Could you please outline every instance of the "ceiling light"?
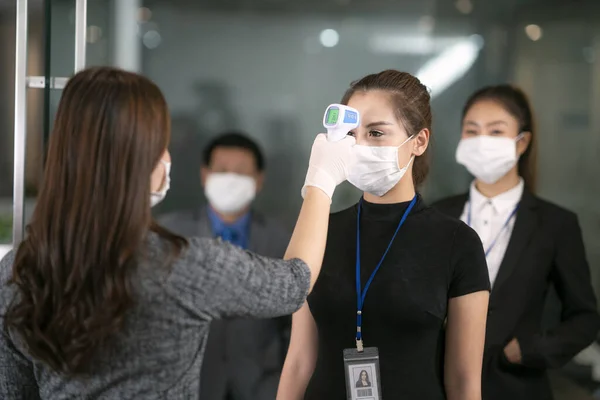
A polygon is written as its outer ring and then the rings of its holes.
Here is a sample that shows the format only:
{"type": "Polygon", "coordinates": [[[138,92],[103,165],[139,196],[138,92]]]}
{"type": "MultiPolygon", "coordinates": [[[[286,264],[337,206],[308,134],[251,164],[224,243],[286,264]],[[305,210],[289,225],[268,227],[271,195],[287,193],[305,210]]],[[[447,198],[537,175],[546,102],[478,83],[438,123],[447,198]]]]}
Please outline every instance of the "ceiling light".
{"type": "Polygon", "coordinates": [[[339,35],[337,31],[333,29],[326,29],[321,32],[320,37],[320,41],[323,46],[329,48],[334,47],[338,44],[339,40],[339,35]]]}
{"type": "Polygon", "coordinates": [[[543,32],[541,27],[537,25],[533,24],[532,24],[525,26],[525,32],[528,37],[533,41],[537,41],[541,39],[543,35],[543,32]]]}

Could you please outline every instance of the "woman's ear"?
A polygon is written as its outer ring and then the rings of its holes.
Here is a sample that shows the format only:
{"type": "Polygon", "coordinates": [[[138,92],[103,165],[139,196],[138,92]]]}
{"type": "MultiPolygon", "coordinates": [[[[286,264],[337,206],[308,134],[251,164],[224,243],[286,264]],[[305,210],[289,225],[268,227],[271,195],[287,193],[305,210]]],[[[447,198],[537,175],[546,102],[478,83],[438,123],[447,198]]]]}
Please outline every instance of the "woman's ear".
{"type": "Polygon", "coordinates": [[[152,173],[151,178],[151,191],[154,192],[159,191],[163,187],[166,180],[166,170],[163,162],[170,163],[171,159],[169,151],[165,150],[160,160],[152,173]]]}
{"type": "Polygon", "coordinates": [[[413,154],[416,156],[420,156],[424,154],[428,147],[429,143],[430,133],[429,129],[425,128],[420,131],[415,137],[413,141],[414,145],[413,150],[413,154]]]}
{"type": "Polygon", "coordinates": [[[517,152],[518,156],[520,156],[525,153],[529,146],[531,142],[532,136],[531,132],[522,132],[520,135],[522,136],[521,139],[517,141],[517,152]]]}

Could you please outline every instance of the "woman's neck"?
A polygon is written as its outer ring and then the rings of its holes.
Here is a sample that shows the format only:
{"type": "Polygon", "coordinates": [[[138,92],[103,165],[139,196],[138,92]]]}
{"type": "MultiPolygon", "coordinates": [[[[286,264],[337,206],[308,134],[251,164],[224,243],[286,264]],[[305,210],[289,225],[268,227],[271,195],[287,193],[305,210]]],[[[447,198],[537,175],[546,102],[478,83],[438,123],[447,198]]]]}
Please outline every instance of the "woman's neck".
{"type": "Polygon", "coordinates": [[[512,170],[495,183],[493,184],[487,184],[477,179],[475,182],[475,186],[480,193],[484,196],[488,198],[493,198],[514,188],[519,184],[521,179],[516,166],[512,170]]]}
{"type": "Polygon", "coordinates": [[[411,170],[409,170],[399,183],[384,195],[382,196],[378,196],[364,192],[364,198],[366,202],[378,204],[393,204],[411,201],[414,197],[416,193],[412,178],[411,170]]]}

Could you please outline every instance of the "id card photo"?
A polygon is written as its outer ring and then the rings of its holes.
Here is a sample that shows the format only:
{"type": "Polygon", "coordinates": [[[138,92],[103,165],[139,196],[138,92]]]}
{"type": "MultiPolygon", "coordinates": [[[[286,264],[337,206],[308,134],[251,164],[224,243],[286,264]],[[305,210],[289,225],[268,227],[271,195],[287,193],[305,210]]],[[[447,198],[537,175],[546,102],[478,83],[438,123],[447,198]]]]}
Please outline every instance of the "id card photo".
{"type": "Polygon", "coordinates": [[[348,365],[348,376],[353,384],[351,386],[350,391],[352,400],[378,400],[379,398],[377,377],[375,365],[374,363],[365,363],[363,364],[352,364],[348,365]]]}

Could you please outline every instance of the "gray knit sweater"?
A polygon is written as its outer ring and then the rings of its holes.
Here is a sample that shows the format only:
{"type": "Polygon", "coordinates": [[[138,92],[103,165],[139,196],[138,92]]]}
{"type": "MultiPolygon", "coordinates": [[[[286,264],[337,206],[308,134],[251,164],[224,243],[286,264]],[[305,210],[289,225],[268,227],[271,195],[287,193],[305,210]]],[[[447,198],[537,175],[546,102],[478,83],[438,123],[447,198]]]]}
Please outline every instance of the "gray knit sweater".
{"type": "MultiPolygon", "coordinates": [[[[84,380],[66,378],[29,356],[17,337],[0,332],[0,399],[111,399],[198,399],[200,371],[210,320],[245,316],[270,318],[292,313],[301,307],[306,298],[310,281],[310,269],[300,260],[283,261],[258,256],[218,240],[204,239],[191,239],[189,246],[168,270],[163,265],[166,255],[161,239],[153,233],[147,242],[149,256],[140,263],[135,280],[136,304],[127,317],[124,329],[106,348],[100,349],[93,361],[91,378],[84,380]]],[[[11,275],[13,254],[9,253],[0,263],[0,319],[2,323],[8,305],[16,293],[14,287],[5,285],[11,275]]]]}

